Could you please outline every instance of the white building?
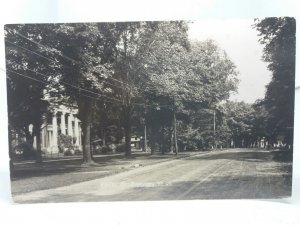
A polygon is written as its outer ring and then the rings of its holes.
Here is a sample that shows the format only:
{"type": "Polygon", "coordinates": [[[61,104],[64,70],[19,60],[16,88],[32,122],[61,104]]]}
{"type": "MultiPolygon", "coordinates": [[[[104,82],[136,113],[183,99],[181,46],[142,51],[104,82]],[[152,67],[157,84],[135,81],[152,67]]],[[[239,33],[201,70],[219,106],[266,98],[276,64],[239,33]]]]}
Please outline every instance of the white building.
{"type": "Polygon", "coordinates": [[[77,149],[82,150],[82,145],[81,124],[80,120],[76,116],[78,110],[72,107],[70,107],[63,105],[59,105],[61,106],[55,108],[52,113],[48,113],[48,115],[44,117],[44,122],[41,128],[41,148],[43,152],[50,153],[58,153],[59,150],[58,145],[58,137],[60,134],[69,135],[74,139],[73,143],[77,149]]]}

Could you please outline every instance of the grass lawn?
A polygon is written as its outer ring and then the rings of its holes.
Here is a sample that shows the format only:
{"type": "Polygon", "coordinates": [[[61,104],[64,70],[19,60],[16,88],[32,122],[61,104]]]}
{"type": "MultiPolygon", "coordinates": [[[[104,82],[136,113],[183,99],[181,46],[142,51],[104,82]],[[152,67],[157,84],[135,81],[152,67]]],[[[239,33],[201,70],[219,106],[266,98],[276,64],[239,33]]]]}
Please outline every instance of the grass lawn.
{"type": "Polygon", "coordinates": [[[76,183],[99,178],[124,171],[136,168],[137,167],[149,165],[174,158],[181,157],[190,154],[188,153],[184,153],[177,156],[172,154],[160,155],[154,155],[150,156],[149,153],[133,153],[131,157],[126,158],[122,155],[108,155],[104,157],[95,158],[95,162],[99,165],[88,167],[84,167],[81,165],[82,159],[63,160],[58,160],[39,163],[19,163],[14,166],[14,171],[11,175],[11,186],[12,194],[19,194],[39,190],[51,189],[53,188],[70,185],[76,183]]]}

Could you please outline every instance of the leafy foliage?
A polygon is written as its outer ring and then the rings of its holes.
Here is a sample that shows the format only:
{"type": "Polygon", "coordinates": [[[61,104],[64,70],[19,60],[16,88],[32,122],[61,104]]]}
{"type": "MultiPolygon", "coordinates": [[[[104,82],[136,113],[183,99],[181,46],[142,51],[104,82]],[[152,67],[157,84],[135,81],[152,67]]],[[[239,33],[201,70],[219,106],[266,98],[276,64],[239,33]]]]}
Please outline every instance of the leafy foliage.
{"type": "MultiPolygon", "coordinates": [[[[288,42],[293,42],[291,21],[287,19],[277,19],[276,23],[272,20],[257,22],[256,26],[262,34],[262,43],[266,45],[264,58],[270,63],[269,67],[274,73],[272,82],[268,85],[266,98],[253,106],[242,102],[228,102],[231,93],[237,91],[238,73],[234,64],[222,49],[212,40],[200,42],[191,42],[188,38],[188,23],[183,21],[157,22],[91,23],[24,25],[12,25],[7,28],[7,40],[12,43],[7,45],[7,66],[9,70],[19,72],[28,76],[26,79],[8,72],[10,122],[14,127],[27,128],[30,123],[41,121],[44,113],[50,109],[44,97],[54,106],[66,101],[70,104],[76,103],[78,110],[78,117],[82,122],[83,142],[83,158],[85,163],[92,163],[91,141],[102,141],[104,146],[117,143],[121,151],[130,156],[131,150],[130,141],[132,133],[142,136],[145,126],[150,140],[151,149],[158,149],[162,152],[171,151],[178,142],[180,150],[207,148],[214,146],[229,147],[232,139],[236,146],[247,146],[258,137],[274,137],[292,124],[291,120],[282,117],[283,110],[288,108],[286,116],[290,116],[291,102],[285,100],[292,94],[291,88],[293,77],[292,60],[286,60],[294,55],[290,51],[294,47],[288,42]],[[21,50],[15,44],[31,49],[31,53],[21,50]],[[119,144],[124,136],[126,144],[119,144]],[[37,80],[34,85],[30,77],[37,80]],[[283,90],[282,95],[276,90],[283,90]],[[291,37],[287,38],[287,32],[291,37]]],[[[63,146],[69,144],[66,137],[61,137],[63,146]]],[[[40,127],[37,123],[34,127],[40,127]]]]}
{"type": "Polygon", "coordinates": [[[275,140],[278,135],[284,135],[287,143],[292,144],[293,140],[294,97],[295,91],[295,47],[296,39],[295,35],[296,29],[296,22],[294,18],[286,17],[282,17],[278,18],[268,18],[261,20],[256,20],[254,27],[259,31],[260,41],[264,46],[264,53],[263,58],[268,64],[268,68],[273,74],[271,82],[267,86],[266,95],[263,104],[268,113],[268,117],[266,122],[267,126],[267,131],[271,140],[275,140]]]}
{"type": "Polygon", "coordinates": [[[68,135],[60,134],[58,137],[58,145],[59,149],[63,152],[68,149],[70,150],[74,148],[73,141],[73,140],[72,136],[68,135]]]}

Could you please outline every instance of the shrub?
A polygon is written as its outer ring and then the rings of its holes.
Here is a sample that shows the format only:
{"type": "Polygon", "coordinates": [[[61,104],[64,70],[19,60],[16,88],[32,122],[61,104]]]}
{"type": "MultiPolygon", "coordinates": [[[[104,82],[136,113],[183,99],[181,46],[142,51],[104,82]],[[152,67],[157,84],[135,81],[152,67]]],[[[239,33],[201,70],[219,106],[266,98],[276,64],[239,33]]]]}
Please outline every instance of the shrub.
{"type": "Polygon", "coordinates": [[[17,146],[18,151],[23,153],[22,154],[22,155],[24,159],[35,159],[36,157],[36,152],[33,148],[32,145],[26,142],[22,143],[17,146]]]}
{"type": "Polygon", "coordinates": [[[120,144],[116,146],[116,152],[125,152],[126,146],[125,148],[125,144],[120,144]]]}
{"type": "Polygon", "coordinates": [[[101,153],[104,154],[106,154],[113,151],[112,150],[111,148],[107,146],[103,146],[101,149],[101,153]]]}
{"type": "Polygon", "coordinates": [[[109,144],[108,146],[111,150],[111,151],[115,152],[116,150],[117,145],[113,143],[109,144]]]}
{"type": "Polygon", "coordinates": [[[75,154],[75,150],[71,149],[67,149],[64,153],[65,156],[70,156],[75,154]]]}
{"type": "Polygon", "coordinates": [[[73,147],[75,155],[81,155],[82,154],[82,150],[79,149],[79,146],[75,145],[77,146],[74,146],[74,149],[73,147]]]}
{"type": "Polygon", "coordinates": [[[106,146],[96,146],[93,151],[94,154],[106,154],[113,151],[112,150],[110,147],[106,146]]]}
{"type": "Polygon", "coordinates": [[[60,152],[64,152],[66,148],[67,149],[73,149],[73,138],[69,135],[60,134],[58,137],[58,147],[60,151],[60,152]]]}
{"type": "Polygon", "coordinates": [[[93,154],[101,154],[101,146],[99,145],[94,145],[93,148],[93,154]]]}

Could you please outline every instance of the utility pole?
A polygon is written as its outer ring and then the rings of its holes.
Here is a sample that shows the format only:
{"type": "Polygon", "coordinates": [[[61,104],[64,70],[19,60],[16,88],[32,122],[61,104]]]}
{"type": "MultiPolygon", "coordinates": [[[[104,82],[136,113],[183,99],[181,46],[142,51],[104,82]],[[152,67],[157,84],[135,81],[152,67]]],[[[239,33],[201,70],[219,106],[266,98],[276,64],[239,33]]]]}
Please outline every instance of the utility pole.
{"type": "Polygon", "coordinates": [[[145,121],[144,128],[144,151],[147,152],[147,130],[146,123],[145,121]]]}
{"type": "Polygon", "coordinates": [[[215,138],[216,130],[216,113],[214,109],[213,114],[213,128],[214,142],[214,149],[216,146],[216,136],[215,138]]]}
{"type": "Polygon", "coordinates": [[[144,115],[145,113],[144,118],[145,116],[144,121],[144,145],[143,148],[144,146],[144,151],[147,152],[147,132],[146,117],[146,104],[144,104],[144,111],[145,109],[144,115]]]}
{"type": "Polygon", "coordinates": [[[174,143],[175,153],[177,156],[178,152],[177,139],[177,131],[176,122],[177,124],[176,120],[176,116],[175,101],[175,96],[174,98],[174,103],[173,116],[174,122],[173,120],[174,126],[174,143]]]}

